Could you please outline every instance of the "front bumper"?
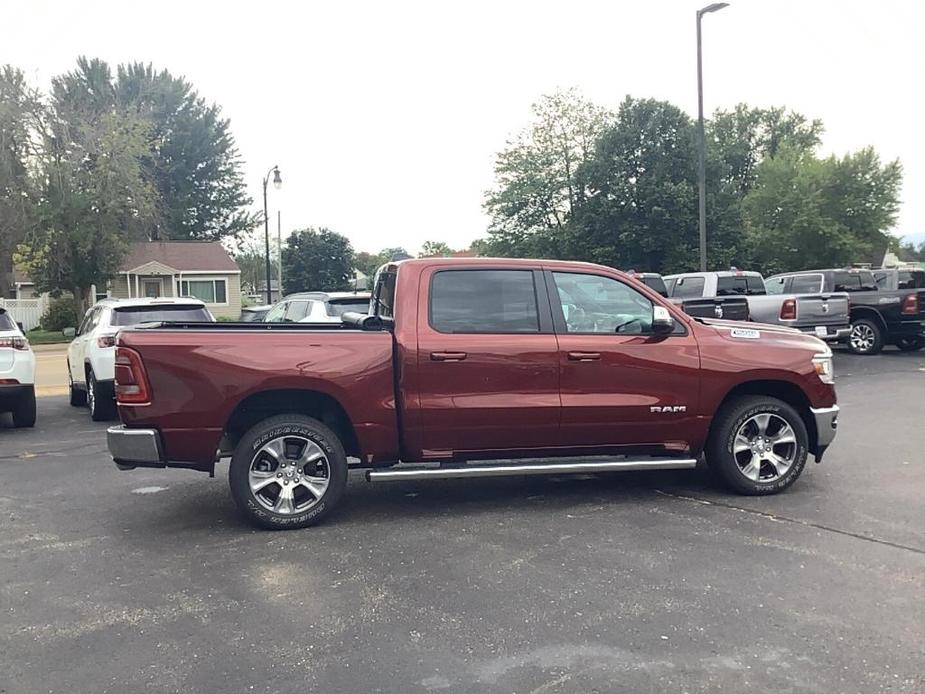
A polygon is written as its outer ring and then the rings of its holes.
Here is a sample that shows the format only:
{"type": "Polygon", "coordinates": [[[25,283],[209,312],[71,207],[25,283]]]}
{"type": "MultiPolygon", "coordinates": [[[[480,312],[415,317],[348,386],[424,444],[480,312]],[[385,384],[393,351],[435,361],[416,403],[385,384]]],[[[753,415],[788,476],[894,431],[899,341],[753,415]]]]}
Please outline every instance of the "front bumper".
{"type": "Polygon", "coordinates": [[[837,420],[840,409],[836,404],[830,407],[820,408],[809,408],[814,418],[817,437],[816,442],[816,449],[814,452],[817,462],[821,461],[823,454],[833,441],[837,432],[837,420]]]}
{"type": "Polygon", "coordinates": [[[138,467],[146,467],[163,468],[167,465],[163,455],[163,450],[158,431],[154,429],[129,429],[122,425],[107,428],[107,443],[109,451],[117,467],[122,470],[129,470],[138,467]]]}

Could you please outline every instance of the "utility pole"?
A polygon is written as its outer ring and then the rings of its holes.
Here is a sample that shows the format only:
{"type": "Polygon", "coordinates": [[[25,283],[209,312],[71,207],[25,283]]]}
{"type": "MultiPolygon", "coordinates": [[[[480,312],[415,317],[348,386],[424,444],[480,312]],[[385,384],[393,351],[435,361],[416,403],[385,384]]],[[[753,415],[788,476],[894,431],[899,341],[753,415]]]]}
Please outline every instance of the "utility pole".
{"type": "Polygon", "coordinates": [[[697,11],[696,16],[697,46],[697,75],[698,97],[698,142],[699,154],[698,177],[699,211],[700,272],[707,272],[706,217],[705,162],[705,137],[703,103],[702,52],[702,33],[701,26],[703,14],[719,11],[729,5],[721,2],[712,4],[697,11]]]}
{"type": "Polygon", "coordinates": [[[281,231],[281,211],[278,209],[278,238],[277,236],[278,245],[278,298],[282,299],[283,293],[282,266],[282,254],[281,231]]]}

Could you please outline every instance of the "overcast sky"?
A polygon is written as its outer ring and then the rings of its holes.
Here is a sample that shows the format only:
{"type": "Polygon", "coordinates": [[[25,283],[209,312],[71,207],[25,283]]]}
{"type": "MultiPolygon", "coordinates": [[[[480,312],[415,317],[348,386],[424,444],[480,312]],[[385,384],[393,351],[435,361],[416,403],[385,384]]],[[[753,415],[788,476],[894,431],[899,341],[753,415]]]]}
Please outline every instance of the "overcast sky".
{"type": "MultiPolygon", "coordinates": [[[[0,61],[19,65],[36,84],[45,88],[53,75],[72,68],[77,55],[97,56],[113,64],[138,59],[186,76],[204,97],[221,105],[238,142],[255,207],[260,203],[260,180],[268,168],[278,163],[284,179],[283,191],[270,190],[272,220],[281,208],[284,230],[311,225],[325,225],[349,237],[358,251],[402,244],[413,252],[428,238],[463,247],[484,234],[487,222],[481,206],[484,191],[491,186],[494,154],[529,121],[531,102],[559,87],[576,86],[597,102],[614,108],[626,94],[667,99],[696,115],[695,10],[708,0],[588,1],[351,2],[342,0],[322,2],[125,2],[14,0],[6,5],[0,61]]],[[[825,122],[823,153],[842,153],[872,144],[884,159],[900,158],[906,170],[902,208],[895,233],[924,235],[925,227],[925,140],[922,122],[922,77],[925,66],[925,3],[765,0],[731,0],[731,6],[704,19],[705,108],[707,112],[743,101],[753,105],[784,105],[825,122]]]]}

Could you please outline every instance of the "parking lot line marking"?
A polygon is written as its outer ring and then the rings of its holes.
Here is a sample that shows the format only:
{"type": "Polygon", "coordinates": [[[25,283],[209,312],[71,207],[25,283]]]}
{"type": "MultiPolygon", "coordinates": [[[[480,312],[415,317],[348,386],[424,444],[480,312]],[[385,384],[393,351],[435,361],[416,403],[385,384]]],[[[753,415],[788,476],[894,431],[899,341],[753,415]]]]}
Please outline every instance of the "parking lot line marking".
{"type": "Polygon", "coordinates": [[[907,545],[850,531],[840,529],[813,522],[769,513],[718,501],[703,499],[692,496],[671,493],[655,488],[656,493],[669,497],[702,505],[711,505],[746,513],[777,522],[785,522],[834,533],[919,554],[925,555],[925,550],[907,545]]]}

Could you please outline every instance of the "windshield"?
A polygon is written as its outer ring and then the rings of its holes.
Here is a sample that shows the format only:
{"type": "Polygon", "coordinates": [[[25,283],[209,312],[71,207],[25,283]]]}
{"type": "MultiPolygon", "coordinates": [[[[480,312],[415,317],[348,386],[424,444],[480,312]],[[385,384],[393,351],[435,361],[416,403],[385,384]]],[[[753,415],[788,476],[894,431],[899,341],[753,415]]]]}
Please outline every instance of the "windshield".
{"type": "Polygon", "coordinates": [[[126,326],[157,322],[212,322],[212,317],[206,308],[201,306],[176,304],[175,305],[140,306],[115,308],[112,315],[111,325],[116,326],[126,326]]]}

